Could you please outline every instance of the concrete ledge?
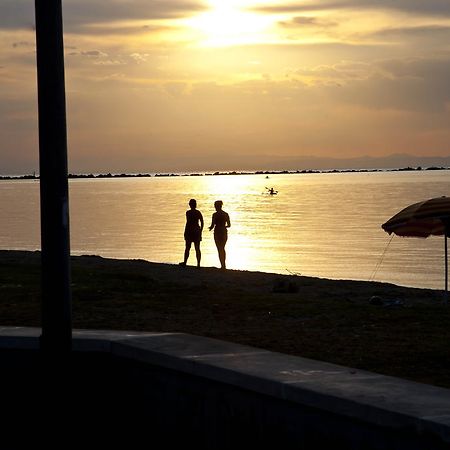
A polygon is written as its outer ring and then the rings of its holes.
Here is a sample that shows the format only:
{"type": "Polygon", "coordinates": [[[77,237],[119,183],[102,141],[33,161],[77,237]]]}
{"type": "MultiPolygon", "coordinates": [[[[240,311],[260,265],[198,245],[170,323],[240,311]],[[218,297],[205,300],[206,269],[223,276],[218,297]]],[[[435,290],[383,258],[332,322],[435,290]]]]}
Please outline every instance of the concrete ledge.
{"type": "MultiPolygon", "coordinates": [[[[276,353],[223,341],[177,333],[146,333],[111,331],[86,331],[78,330],[73,333],[73,347],[75,352],[100,352],[181,373],[194,377],[219,383],[304,407],[386,430],[390,433],[407,433],[413,436],[429,436],[443,448],[450,445],[450,390],[318,361],[276,353]]],[[[30,350],[38,349],[39,329],[12,327],[0,327],[0,349],[30,350]]]]}

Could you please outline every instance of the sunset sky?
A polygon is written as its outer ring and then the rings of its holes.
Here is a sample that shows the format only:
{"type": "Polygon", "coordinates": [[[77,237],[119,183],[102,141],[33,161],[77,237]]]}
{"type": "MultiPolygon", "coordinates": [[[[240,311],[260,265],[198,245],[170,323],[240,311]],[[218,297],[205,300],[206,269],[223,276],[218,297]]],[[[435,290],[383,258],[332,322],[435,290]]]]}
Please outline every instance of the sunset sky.
{"type": "MultiPolygon", "coordinates": [[[[64,13],[69,167],[70,172],[136,172],[267,169],[281,160],[294,166],[296,158],[307,155],[338,158],[406,153],[413,155],[450,156],[450,0],[310,0],[306,1],[194,0],[63,0],[64,13]]],[[[38,168],[34,14],[34,0],[0,0],[0,173],[28,173],[38,168]]]]}

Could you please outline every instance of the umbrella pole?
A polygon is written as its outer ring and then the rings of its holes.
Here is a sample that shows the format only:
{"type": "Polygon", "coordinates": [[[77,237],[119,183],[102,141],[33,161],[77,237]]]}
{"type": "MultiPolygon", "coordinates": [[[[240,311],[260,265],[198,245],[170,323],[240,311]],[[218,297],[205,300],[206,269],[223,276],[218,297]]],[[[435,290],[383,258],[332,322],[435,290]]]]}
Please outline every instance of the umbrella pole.
{"type": "Polygon", "coordinates": [[[445,286],[444,303],[447,304],[448,302],[448,252],[447,237],[447,233],[446,231],[444,235],[445,247],[445,286]]]}

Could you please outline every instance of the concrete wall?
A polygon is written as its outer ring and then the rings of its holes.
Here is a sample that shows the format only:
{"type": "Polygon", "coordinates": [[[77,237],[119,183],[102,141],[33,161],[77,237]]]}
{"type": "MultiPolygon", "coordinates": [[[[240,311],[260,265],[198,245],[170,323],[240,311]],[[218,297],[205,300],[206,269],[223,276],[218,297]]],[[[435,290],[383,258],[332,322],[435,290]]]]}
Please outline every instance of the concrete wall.
{"type": "Polygon", "coordinates": [[[439,449],[450,448],[450,390],[324,363],[215,340],[182,334],[103,332],[74,332],[74,353],[65,361],[44,360],[38,350],[39,329],[1,328],[0,333],[0,361],[2,373],[1,404],[2,448],[22,448],[34,445],[63,448],[69,445],[85,448],[109,447],[134,448],[183,448],[188,446],[199,449],[260,448],[294,449],[439,449]]]}

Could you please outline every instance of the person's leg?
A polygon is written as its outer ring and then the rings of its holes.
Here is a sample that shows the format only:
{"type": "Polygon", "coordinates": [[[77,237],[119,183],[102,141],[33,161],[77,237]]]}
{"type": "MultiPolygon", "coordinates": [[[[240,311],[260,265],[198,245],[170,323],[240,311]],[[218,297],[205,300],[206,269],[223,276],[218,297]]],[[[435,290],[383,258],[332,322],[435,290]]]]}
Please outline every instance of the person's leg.
{"type": "Polygon", "coordinates": [[[222,268],[225,269],[226,269],[226,262],[225,264],[226,259],[226,255],[225,246],[227,242],[228,236],[226,233],[223,239],[223,243],[222,254],[223,261],[222,268]]]}
{"type": "Polygon", "coordinates": [[[219,258],[221,265],[221,269],[226,269],[226,258],[225,245],[227,240],[226,236],[215,236],[215,241],[218,252],[219,258]]]}
{"type": "Polygon", "coordinates": [[[196,253],[197,263],[197,267],[200,267],[201,258],[200,241],[196,242],[194,242],[195,249],[196,253]]]}
{"type": "Polygon", "coordinates": [[[219,258],[221,264],[221,268],[223,269],[226,269],[226,255],[225,248],[224,244],[221,244],[219,249],[219,247],[218,246],[219,258]]]}
{"type": "Polygon", "coordinates": [[[186,241],[186,243],[184,255],[184,260],[182,264],[182,265],[186,265],[189,257],[191,245],[193,243],[190,241],[186,241]]]}

